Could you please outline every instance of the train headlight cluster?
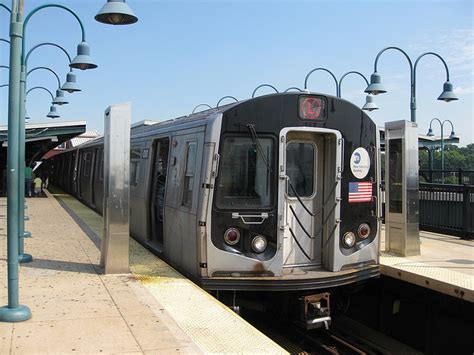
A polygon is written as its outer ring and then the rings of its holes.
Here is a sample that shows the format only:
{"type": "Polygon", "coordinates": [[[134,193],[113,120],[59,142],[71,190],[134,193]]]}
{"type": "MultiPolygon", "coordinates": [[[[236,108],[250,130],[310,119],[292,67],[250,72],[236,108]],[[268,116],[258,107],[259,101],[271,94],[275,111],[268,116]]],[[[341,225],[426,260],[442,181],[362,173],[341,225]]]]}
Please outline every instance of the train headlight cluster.
{"type": "Polygon", "coordinates": [[[233,245],[237,244],[240,240],[240,231],[237,229],[232,227],[227,229],[224,234],[224,241],[229,245],[233,245]]]}
{"type": "Polygon", "coordinates": [[[252,240],[251,245],[253,251],[257,253],[261,253],[264,252],[267,246],[267,242],[266,238],[260,235],[256,235],[252,240]]]}
{"type": "Polygon", "coordinates": [[[366,223],[362,223],[358,228],[358,234],[361,239],[365,239],[368,237],[369,237],[371,231],[370,226],[366,223]]]}
{"type": "Polygon", "coordinates": [[[344,234],[343,238],[343,242],[344,246],[348,248],[352,248],[355,244],[356,240],[356,237],[354,233],[352,232],[348,232],[344,234]]]}

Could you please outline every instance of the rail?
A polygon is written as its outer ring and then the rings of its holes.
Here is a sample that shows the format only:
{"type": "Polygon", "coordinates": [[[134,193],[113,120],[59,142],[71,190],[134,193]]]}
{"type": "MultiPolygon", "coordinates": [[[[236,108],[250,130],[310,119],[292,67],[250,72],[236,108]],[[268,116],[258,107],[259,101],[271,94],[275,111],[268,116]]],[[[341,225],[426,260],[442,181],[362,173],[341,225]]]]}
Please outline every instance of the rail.
{"type": "Polygon", "coordinates": [[[419,209],[420,215],[419,222],[421,231],[423,230],[458,236],[464,239],[474,239],[474,185],[457,185],[424,183],[420,183],[419,188],[420,204],[419,209]]]}
{"type": "Polygon", "coordinates": [[[464,185],[462,184],[474,185],[474,170],[465,170],[461,169],[453,170],[424,170],[422,169],[419,171],[420,181],[428,183],[437,183],[441,184],[444,176],[444,184],[451,184],[464,185]]]}

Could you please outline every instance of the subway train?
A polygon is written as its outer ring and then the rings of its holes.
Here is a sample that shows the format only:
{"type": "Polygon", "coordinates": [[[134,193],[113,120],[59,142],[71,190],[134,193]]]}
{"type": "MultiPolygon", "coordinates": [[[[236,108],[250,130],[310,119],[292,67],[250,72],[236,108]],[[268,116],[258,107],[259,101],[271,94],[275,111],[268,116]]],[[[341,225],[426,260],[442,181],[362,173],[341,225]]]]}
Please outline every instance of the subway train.
{"type": "MultiPolygon", "coordinates": [[[[205,289],[217,293],[231,292],[235,303],[235,293],[252,292],[262,299],[292,297],[300,320],[309,328],[326,324],[330,318],[330,296],[347,287],[378,276],[379,232],[379,199],[380,163],[378,159],[379,137],[376,125],[367,114],[350,102],[333,96],[306,92],[289,92],[261,96],[166,121],[143,121],[131,127],[130,164],[130,235],[205,289]]],[[[45,162],[51,181],[101,214],[103,207],[103,139],[99,138],[57,155],[45,162]]]]}

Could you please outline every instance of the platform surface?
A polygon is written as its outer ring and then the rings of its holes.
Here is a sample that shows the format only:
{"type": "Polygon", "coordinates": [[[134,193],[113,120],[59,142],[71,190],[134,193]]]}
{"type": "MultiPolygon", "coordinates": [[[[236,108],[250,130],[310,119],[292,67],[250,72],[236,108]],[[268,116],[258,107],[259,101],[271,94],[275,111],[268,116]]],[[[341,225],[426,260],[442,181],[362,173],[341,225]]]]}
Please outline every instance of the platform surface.
{"type": "Polygon", "coordinates": [[[385,233],[382,229],[381,255],[380,259],[381,269],[381,273],[396,278],[427,288],[459,298],[465,299],[470,302],[474,302],[474,241],[462,240],[457,237],[422,231],[420,231],[421,251],[421,255],[416,256],[402,257],[390,253],[385,251],[385,233]]]}
{"type": "MultiPolygon", "coordinates": [[[[96,232],[101,230],[101,217],[69,196],[65,195],[57,199],[48,194],[48,198],[32,198],[27,200],[29,220],[26,229],[32,232],[33,237],[26,239],[25,251],[33,255],[34,261],[20,267],[20,303],[30,306],[33,316],[29,321],[13,324],[0,322],[0,354],[33,353],[125,353],[129,354],[208,353],[286,353],[283,349],[234,313],[134,241],[130,241],[131,275],[103,275],[99,265],[99,250],[100,240],[96,232]],[[85,222],[90,231],[86,234],[77,223],[78,218],[85,222]],[[64,208],[75,210],[75,220],[64,208]]],[[[0,301],[2,306],[7,304],[6,277],[6,221],[3,217],[0,221],[0,301]]],[[[0,215],[6,215],[6,198],[0,200],[0,215]]]]}

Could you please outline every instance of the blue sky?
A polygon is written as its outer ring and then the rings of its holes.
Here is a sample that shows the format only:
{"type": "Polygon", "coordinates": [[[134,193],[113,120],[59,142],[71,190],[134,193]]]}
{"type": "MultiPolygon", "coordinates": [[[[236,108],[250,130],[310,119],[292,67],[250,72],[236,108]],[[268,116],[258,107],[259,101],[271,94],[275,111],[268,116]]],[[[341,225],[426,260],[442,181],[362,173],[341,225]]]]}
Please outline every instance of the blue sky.
{"type": "MultiPolygon", "coordinates": [[[[241,99],[249,98],[256,85],[269,82],[281,91],[291,86],[303,87],[305,75],[314,67],[327,67],[338,77],[350,70],[362,71],[369,79],[376,54],[385,46],[398,46],[404,49],[413,60],[426,51],[434,51],[444,57],[450,69],[451,79],[460,100],[449,103],[437,101],[446,77],[442,63],[433,57],[426,57],[420,62],[417,72],[417,120],[421,133],[426,133],[431,118],[451,119],[463,145],[474,142],[473,86],[474,54],[473,5],[471,0],[431,1],[345,1],[249,0],[231,1],[167,0],[127,1],[140,20],[133,26],[109,26],[98,23],[93,18],[106,0],[61,0],[56,2],[75,10],[84,23],[91,54],[100,68],[83,72],[76,71],[82,92],[68,95],[71,104],[59,108],[62,120],[86,120],[89,129],[103,130],[103,110],[113,103],[132,102],[133,122],[145,119],[163,120],[187,114],[199,103],[215,105],[222,96],[231,95],[241,99]]],[[[380,109],[369,114],[381,126],[386,121],[410,118],[409,103],[410,89],[409,68],[406,60],[399,52],[387,51],[380,57],[378,70],[389,93],[376,96],[376,102],[380,109]]],[[[50,9],[38,12],[30,21],[26,32],[27,48],[45,41],[61,44],[73,57],[80,40],[80,29],[72,16],[60,10],[50,9]]],[[[48,66],[55,70],[63,81],[68,70],[66,56],[54,48],[43,47],[31,55],[28,67],[48,66]]],[[[27,110],[33,122],[45,122],[50,100],[45,92],[37,91],[28,95],[27,110]]],[[[342,85],[342,96],[360,106],[365,102],[365,84],[357,76],[347,76],[342,85]]],[[[315,72],[308,81],[311,91],[335,94],[334,83],[327,73],[315,72]]],[[[56,79],[47,72],[36,71],[28,79],[28,87],[41,85],[56,90],[56,79]]],[[[3,87],[0,91],[0,124],[6,124],[7,90],[3,87]]],[[[0,8],[0,37],[8,38],[8,14],[0,8]]],[[[0,42],[0,64],[8,64],[8,45],[0,42]]],[[[27,11],[48,2],[41,0],[25,0],[27,11]]],[[[8,83],[7,71],[2,69],[0,73],[0,84],[8,83]]],[[[439,126],[434,126],[435,133],[440,134],[439,126]]],[[[259,94],[270,93],[263,88],[259,94]]],[[[0,0],[10,6],[10,0],[0,0]]]]}

